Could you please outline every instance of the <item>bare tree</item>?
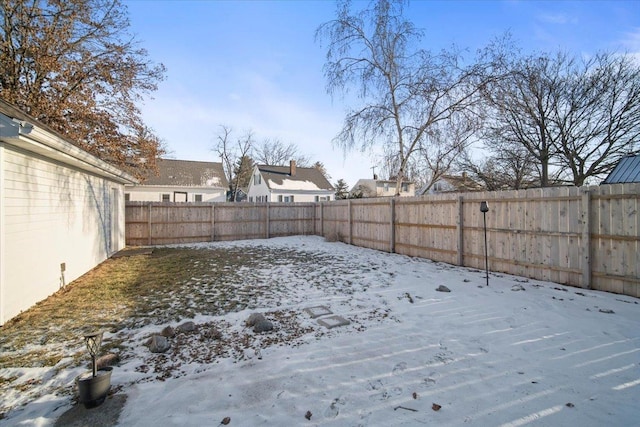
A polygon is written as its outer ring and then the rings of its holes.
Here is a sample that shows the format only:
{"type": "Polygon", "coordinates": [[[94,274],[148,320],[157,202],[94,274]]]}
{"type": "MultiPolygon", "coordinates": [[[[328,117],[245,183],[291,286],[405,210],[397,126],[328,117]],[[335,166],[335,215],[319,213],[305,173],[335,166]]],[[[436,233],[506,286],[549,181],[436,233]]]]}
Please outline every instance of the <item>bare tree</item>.
{"type": "MultiPolygon", "coordinates": [[[[403,1],[377,0],[371,9],[352,14],[349,2],[339,2],[337,18],[320,26],[316,34],[317,39],[328,40],[325,74],[328,94],[346,93],[352,86],[357,88],[362,105],[349,111],[341,131],[333,141],[347,151],[358,146],[362,151],[374,145],[392,146],[396,163],[396,194],[400,194],[401,187],[414,152],[422,150],[433,141],[434,128],[437,124],[455,119],[458,123],[471,118],[473,111],[471,107],[478,101],[477,92],[482,85],[485,67],[478,63],[462,67],[461,51],[453,49],[434,52],[413,48],[423,34],[402,16],[403,1]]],[[[448,153],[450,150],[436,150],[431,153],[448,153]]],[[[439,139],[439,143],[446,143],[446,139],[439,139]]]]}
{"type": "Polygon", "coordinates": [[[550,179],[550,169],[557,154],[557,148],[550,137],[549,128],[552,122],[552,116],[560,101],[560,92],[563,70],[570,65],[571,59],[564,55],[553,57],[543,54],[522,58],[516,56],[502,66],[507,67],[504,77],[493,81],[485,87],[484,96],[495,113],[487,122],[487,128],[484,134],[487,141],[501,149],[511,144],[523,146],[536,161],[540,174],[539,178],[542,188],[555,184],[550,179]]]}
{"type": "Polygon", "coordinates": [[[583,61],[575,61],[576,65],[567,70],[561,92],[561,100],[553,111],[549,135],[557,148],[562,170],[567,171],[565,180],[577,186],[584,185],[586,180],[591,177],[604,177],[611,171],[623,156],[639,153],[640,123],[640,66],[631,56],[604,52],[583,61]]]}
{"type": "Polygon", "coordinates": [[[331,176],[329,175],[324,163],[320,162],[321,161],[317,161],[311,166],[314,168],[320,171],[325,178],[329,181],[331,180],[331,176]]]}
{"type": "Polygon", "coordinates": [[[539,175],[534,158],[524,147],[512,144],[504,147],[478,160],[472,159],[469,150],[465,150],[456,160],[456,167],[465,172],[473,179],[484,184],[485,188],[490,191],[513,189],[521,189],[540,186],[538,179],[539,175]]]}
{"type": "Polygon", "coordinates": [[[214,150],[220,156],[229,186],[231,197],[231,201],[237,201],[238,191],[243,184],[242,180],[245,175],[244,173],[250,160],[248,154],[251,150],[253,146],[253,135],[252,131],[247,131],[233,142],[232,137],[232,128],[225,125],[220,125],[220,131],[216,137],[217,141],[214,150]]]}
{"type": "Polygon", "coordinates": [[[83,149],[140,177],[155,167],[155,159],[164,152],[161,142],[143,122],[137,102],[157,89],[157,83],[164,78],[165,68],[150,61],[146,52],[128,31],[129,23],[125,8],[119,0],[3,0],[0,4],[0,96],[65,136],[83,149]]]}
{"type": "Polygon", "coordinates": [[[418,194],[424,194],[443,176],[451,172],[456,160],[469,146],[473,140],[478,127],[477,121],[466,118],[460,121],[455,120],[460,116],[454,116],[449,120],[438,123],[430,130],[426,139],[420,143],[416,159],[417,175],[422,177],[423,181],[418,194]]]}
{"type": "Polygon", "coordinates": [[[309,158],[299,153],[296,145],[292,143],[286,144],[277,138],[275,139],[265,139],[259,144],[255,145],[252,151],[252,156],[257,163],[272,166],[287,166],[291,160],[295,160],[297,165],[301,167],[307,167],[310,163],[309,158]]]}
{"type": "Polygon", "coordinates": [[[488,122],[484,136],[495,152],[503,152],[511,146],[513,152],[518,145],[528,151],[538,169],[540,185],[544,187],[568,182],[581,187],[589,177],[601,177],[609,173],[623,155],[638,153],[637,141],[640,136],[640,68],[629,55],[602,52],[586,60],[576,58],[566,53],[560,52],[555,54],[538,54],[520,58],[516,57],[506,64],[508,71],[507,77],[493,82],[485,88],[485,96],[494,113],[488,122]]]}

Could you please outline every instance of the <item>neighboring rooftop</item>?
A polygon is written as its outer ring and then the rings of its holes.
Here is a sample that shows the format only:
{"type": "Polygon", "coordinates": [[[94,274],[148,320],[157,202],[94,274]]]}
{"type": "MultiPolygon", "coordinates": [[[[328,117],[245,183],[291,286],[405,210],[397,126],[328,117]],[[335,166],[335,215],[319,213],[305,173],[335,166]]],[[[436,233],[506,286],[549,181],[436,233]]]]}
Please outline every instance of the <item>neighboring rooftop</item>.
{"type": "Polygon", "coordinates": [[[321,171],[313,167],[309,168],[296,166],[293,160],[289,166],[281,166],[259,165],[257,166],[265,182],[270,189],[285,189],[308,190],[315,191],[319,190],[334,191],[333,187],[322,173],[321,171]]]}
{"type": "Polygon", "coordinates": [[[612,171],[602,183],[602,184],[631,183],[640,182],[640,155],[630,155],[621,159],[612,171]]]}
{"type": "Polygon", "coordinates": [[[157,163],[158,169],[158,175],[151,173],[142,184],[145,185],[195,187],[201,187],[203,186],[225,188],[229,186],[221,163],[217,162],[190,161],[186,160],[158,159],[157,163]]]}

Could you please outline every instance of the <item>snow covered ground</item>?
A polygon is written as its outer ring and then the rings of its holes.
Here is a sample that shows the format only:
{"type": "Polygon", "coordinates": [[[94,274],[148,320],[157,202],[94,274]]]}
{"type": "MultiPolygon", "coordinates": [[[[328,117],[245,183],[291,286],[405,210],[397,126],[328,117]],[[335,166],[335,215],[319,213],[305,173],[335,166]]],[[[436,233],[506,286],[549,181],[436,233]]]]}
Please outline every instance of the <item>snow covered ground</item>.
{"type": "MultiPolygon", "coordinates": [[[[467,426],[577,425],[581,426],[638,425],[640,418],[640,305],[638,299],[492,273],[489,287],[485,287],[485,272],[328,242],[321,238],[308,236],[195,245],[204,249],[211,247],[294,248],[315,262],[301,265],[276,263],[245,272],[253,280],[262,278],[274,291],[254,310],[176,320],[171,326],[193,319],[200,332],[173,344],[173,353],[151,354],[139,342],[164,325],[117,332],[129,336],[129,356],[113,370],[112,387],[128,396],[118,422],[124,426],[221,426],[224,419],[231,426],[415,426],[424,425],[467,426]],[[214,326],[225,336],[244,337],[244,346],[202,357],[203,350],[213,345],[201,332],[214,326]],[[326,330],[303,309],[320,305],[349,320],[351,324],[326,330]],[[276,331],[257,335],[244,325],[246,318],[257,310],[275,323],[276,331]],[[442,284],[452,292],[435,291],[442,284]],[[168,375],[158,378],[164,367],[168,375]]],[[[70,396],[44,395],[10,414],[0,425],[51,425],[71,404],[70,396]]],[[[57,373],[57,381],[70,384],[83,369],[76,368],[57,373]]],[[[26,377],[43,374],[35,369],[19,373],[26,377]]],[[[1,399],[20,399],[16,394],[1,399]]],[[[207,282],[205,273],[197,282],[207,282]]]]}

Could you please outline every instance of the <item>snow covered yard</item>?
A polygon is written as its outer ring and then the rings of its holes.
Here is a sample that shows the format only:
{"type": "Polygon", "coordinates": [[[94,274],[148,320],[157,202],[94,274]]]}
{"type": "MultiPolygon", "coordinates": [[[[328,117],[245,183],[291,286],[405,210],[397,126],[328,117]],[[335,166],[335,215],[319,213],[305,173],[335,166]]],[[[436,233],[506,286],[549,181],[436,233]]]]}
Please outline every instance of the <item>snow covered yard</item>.
{"type": "MultiPolygon", "coordinates": [[[[199,273],[163,295],[164,305],[105,334],[105,341],[118,342],[122,363],[113,369],[112,388],[127,399],[119,419],[119,425],[197,426],[208,425],[254,426],[323,425],[335,426],[448,425],[509,426],[532,425],[636,425],[640,417],[640,305],[638,299],[493,273],[486,288],[484,272],[328,242],[318,237],[308,236],[192,245],[202,251],[222,250],[272,254],[252,266],[223,267],[214,261],[199,264],[199,273]],[[167,325],[175,326],[192,319],[198,327],[193,332],[176,335],[167,354],[151,354],[142,342],[167,325]],[[322,305],[350,321],[350,325],[325,329],[303,309],[322,305]],[[261,312],[276,325],[273,332],[256,334],[244,324],[252,312],[261,312]],[[205,303],[222,298],[234,303],[213,309],[205,303]],[[435,291],[442,284],[452,292],[435,291]],[[177,316],[192,312],[193,318],[177,316]]],[[[85,369],[65,361],[67,367],[0,368],[1,378],[18,378],[22,385],[43,377],[37,397],[25,401],[17,385],[2,395],[2,406],[12,408],[0,425],[52,425],[72,404],[73,379],[85,369]]]]}

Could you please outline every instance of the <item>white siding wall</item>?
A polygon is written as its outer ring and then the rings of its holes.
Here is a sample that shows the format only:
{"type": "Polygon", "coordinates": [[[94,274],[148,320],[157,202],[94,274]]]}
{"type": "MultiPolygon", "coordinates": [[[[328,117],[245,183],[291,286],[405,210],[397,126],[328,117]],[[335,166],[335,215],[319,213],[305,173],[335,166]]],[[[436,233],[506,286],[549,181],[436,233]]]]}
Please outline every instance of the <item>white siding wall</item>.
{"type": "Polygon", "coordinates": [[[158,202],[162,202],[162,194],[170,194],[170,201],[173,201],[174,195],[174,191],[187,192],[187,202],[195,202],[195,195],[199,194],[202,195],[202,202],[226,202],[226,190],[217,188],[201,188],[197,187],[189,188],[164,187],[126,186],[124,191],[129,194],[129,201],[158,202]]]}
{"type": "Polygon", "coordinates": [[[259,201],[261,197],[266,197],[267,202],[268,201],[277,201],[277,195],[275,200],[271,198],[270,191],[261,175],[260,178],[260,183],[256,184],[255,178],[258,173],[255,167],[248,190],[247,196],[247,200],[254,202],[259,201]]]}
{"type": "Polygon", "coordinates": [[[111,254],[124,247],[124,227],[116,224],[124,224],[124,190],[122,185],[20,150],[8,145],[4,145],[0,163],[3,213],[2,234],[2,255],[0,324],[55,292],[65,283],[72,281],[106,259],[111,254]],[[66,271],[61,273],[61,263],[65,263],[66,271]]]}
{"type": "Polygon", "coordinates": [[[272,191],[270,201],[275,202],[280,202],[279,196],[282,196],[284,201],[286,197],[293,197],[294,202],[315,202],[317,196],[321,198],[324,197],[329,199],[325,200],[334,200],[334,193],[328,193],[330,192],[322,193],[317,192],[315,193],[310,192],[294,191],[272,191]]]}

